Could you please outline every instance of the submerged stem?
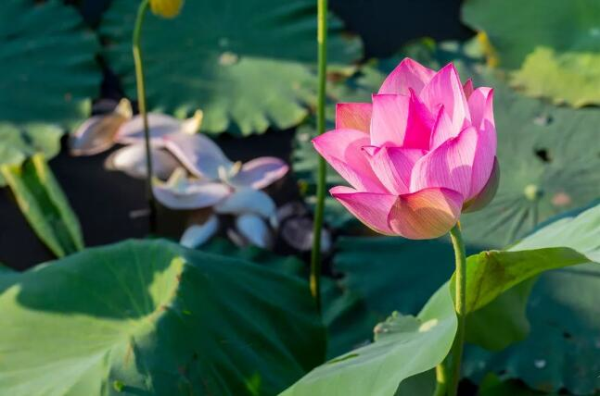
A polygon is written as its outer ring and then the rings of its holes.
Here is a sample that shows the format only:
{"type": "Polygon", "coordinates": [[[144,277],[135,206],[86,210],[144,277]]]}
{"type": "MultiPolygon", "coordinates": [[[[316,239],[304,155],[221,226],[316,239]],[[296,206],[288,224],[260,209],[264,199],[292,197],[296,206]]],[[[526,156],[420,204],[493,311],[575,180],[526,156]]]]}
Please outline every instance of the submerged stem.
{"type": "Polygon", "coordinates": [[[458,321],[458,326],[456,335],[450,357],[448,392],[449,396],[456,396],[458,391],[458,385],[460,380],[461,364],[465,336],[466,318],[466,253],[459,222],[451,229],[450,234],[455,254],[456,267],[455,274],[455,309],[458,321]]]}
{"type": "MultiPolygon", "coordinates": [[[[311,255],[310,289],[313,297],[315,298],[318,310],[321,311],[320,275],[321,277],[321,236],[323,221],[324,209],[326,173],[326,164],[323,158],[319,157],[317,184],[317,200],[315,214],[313,236],[313,243],[311,255]]],[[[318,0],[318,30],[317,34],[318,42],[318,93],[317,116],[317,132],[319,135],[325,132],[325,105],[327,62],[327,0],[318,0]]]]}
{"type": "Polygon", "coordinates": [[[141,114],[143,122],[146,157],[146,167],[147,173],[146,178],[147,198],[150,212],[149,215],[150,233],[156,232],[156,203],[152,187],[153,166],[152,162],[151,151],[150,137],[146,103],[145,87],[144,82],[144,73],[141,47],[140,43],[141,39],[141,32],[144,19],[147,10],[149,6],[149,0],[142,0],[139,7],[133,34],[133,54],[135,67],[137,90],[139,114],[141,114]]]}

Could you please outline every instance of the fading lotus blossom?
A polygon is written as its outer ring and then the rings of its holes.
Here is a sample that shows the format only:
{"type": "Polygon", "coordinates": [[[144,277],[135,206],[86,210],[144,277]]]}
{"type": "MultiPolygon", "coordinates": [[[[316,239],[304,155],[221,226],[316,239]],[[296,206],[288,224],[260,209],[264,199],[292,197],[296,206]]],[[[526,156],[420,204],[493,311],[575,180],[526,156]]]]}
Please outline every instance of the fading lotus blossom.
{"type": "Polygon", "coordinates": [[[493,112],[493,89],[485,87],[474,88],[471,79],[463,86],[454,65],[450,64],[436,72],[406,57],[385,80],[378,93],[373,95],[371,103],[339,103],[336,110],[336,129],[315,138],[313,142],[316,149],[342,177],[348,181],[351,187],[337,186],[330,191],[335,198],[368,227],[381,234],[402,236],[411,239],[426,239],[439,237],[448,232],[458,221],[461,211],[472,211],[484,207],[494,197],[498,181],[498,166],[496,158],[496,133],[493,112]]]}
{"type": "MultiPolygon", "coordinates": [[[[202,111],[197,111],[192,118],[181,120],[167,115],[148,113],[151,150],[153,161],[153,191],[156,198],[165,207],[175,210],[191,210],[212,208],[215,214],[201,224],[194,224],[184,232],[180,243],[189,247],[197,247],[209,239],[219,230],[219,214],[235,216],[235,229],[228,232],[237,243],[244,244],[250,243],[266,248],[272,244],[273,236],[272,230],[277,228],[276,206],[270,196],[261,190],[284,176],[290,170],[284,161],[273,157],[260,157],[244,163],[230,161],[215,142],[198,132],[202,122],[202,111]]],[[[74,155],[93,155],[107,150],[116,143],[126,145],[106,158],[107,169],[122,171],[135,178],[145,178],[147,173],[146,167],[143,122],[140,116],[131,117],[131,106],[127,100],[122,100],[114,111],[103,116],[94,116],[80,127],[71,137],[71,150],[74,155]]]]}

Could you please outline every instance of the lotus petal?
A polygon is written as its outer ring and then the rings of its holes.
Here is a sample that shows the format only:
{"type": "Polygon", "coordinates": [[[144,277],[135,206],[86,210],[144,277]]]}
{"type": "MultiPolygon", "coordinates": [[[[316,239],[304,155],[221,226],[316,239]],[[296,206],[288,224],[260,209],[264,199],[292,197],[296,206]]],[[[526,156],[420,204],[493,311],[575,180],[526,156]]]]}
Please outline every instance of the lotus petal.
{"type": "Polygon", "coordinates": [[[370,165],[366,154],[361,148],[370,145],[370,141],[369,136],[357,130],[347,129],[337,129],[316,137],[313,141],[315,148],[340,175],[349,182],[352,186],[361,191],[369,191],[385,193],[387,191],[374,173],[370,165]]]}
{"type": "Polygon", "coordinates": [[[166,207],[175,210],[183,210],[198,209],[213,206],[224,199],[231,194],[231,188],[224,184],[209,181],[189,179],[185,176],[185,172],[182,168],[178,168],[173,174],[167,183],[155,182],[153,185],[153,191],[157,200],[166,207]]]}
{"type": "MultiPolygon", "coordinates": [[[[134,178],[144,179],[147,175],[146,162],[146,152],[144,143],[133,144],[120,149],[111,154],[105,161],[105,167],[110,170],[114,170],[121,171],[134,178]]],[[[161,180],[167,180],[171,175],[180,165],[176,158],[168,152],[152,145],[151,150],[153,170],[153,176],[161,180]]]]}
{"type": "Polygon", "coordinates": [[[464,203],[463,208],[463,213],[469,213],[477,211],[483,208],[489,204],[493,199],[497,191],[499,185],[500,171],[499,162],[498,164],[497,158],[494,158],[494,163],[492,171],[485,185],[480,192],[469,201],[464,203]]]}
{"type": "Polygon", "coordinates": [[[260,189],[264,188],[283,177],[289,171],[289,166],[281,159],[273,157],[260,157],[243,164],[240,171],[229,179],[229,183],[235,186],[242,186],[251,187],[255,189],[260,189]]]}
{"type": "Polygon", "coordinates": [[[239,188],[226,198],[214,207],[215,212],[225,214],[242,215],[240,214],[251,213],[259,215],[266,219],[270,220],[274,226],[277,224],[276,211],[276,207],[275,203],[269,195],[262,191],[249,188],[239,188]]]}
{"type": "Polygon", "coordinates": [[[422,101],[428,106],[431,111],[437,110],[441,104],[450,117],[454,130],[461,130],[470,123],[470,116],[469,109],[459,76],[454,65],[450,63],[440,70],[429,82],[423,89],[419,96],[422,101]]]}
{"type": "Polygon", "coordinates": [[[486,120],[495,126],[493,111],[493,89],[485,87],[480,87],[473,91],[473,92],[469,99],[468,104],[471,115],[473,127],[482,128],[484,123],[486,120]]]}
{"type": "Polygon", "coordinates": [[[474,90],[474,87],[473,82],[471,78],[469,78],[465,83],[463,86],[463,90],[467,99],[468,100],[474,90]]]}
{"type": "Polygon", "coordinates": [[[120,127],[130,119],[132,115],[131,104],[127,99],[122,99],[112,113],[104,115],[93,116],[76,129],[70,137],[69,144],[71,154],[75,156],[85,156],[97,154],[107,150],[113,146],[115,141],[115,137],[120,127]]]}
{"type": "Polygon", "coordinates": [[[219,227],[219,221],[217,215],[211,215],[205,223],[200,225],[196,224],[192,225],[186,229],[181,237],[180,242],[181,245],[188,248],[196,248],[202,245],[215,235],[219,227]]]}
{"type": "Polygon", "coordinates": [[[198,177],[213,180],[218,180],[223,172],[229,173],[234,164],[227,158],[218,145],[214,143],[211,139],[202,134],[173,133],[163,136],[162,140],[166,149],[176,156],[183,165],[193,174],[198,177]]]}
{"type": "Polygon", "coordinates": [[[414,90],[418,95],[424,87],[431,79],[435,75],[434,71],[409,58],[405,58],[389,75],[385,80],[378,93],[381,94],[397,94],[408,95],[410,89],[414,90]]]}
{"type": "Polygon", "coordinates": [[[370,129],[372,112],[372,103],[338,103],[336,106],[336,129],[352,129],[361,131],[369,134],[370,129]]]}
{"type": "Polygon", "coordinates": [[[478,143],[478,133],[475,128],[469,127],[461,132],[457,137],[446,141],[437,148],[427,153],[425,156],[418,160],[413,169],[411,177],[411,192],[414,192],[433,187],[446,188],[461,193],[466,201],[470,198],[473,165],[478,143]]]}
{"type": "Polygon", "coordinates": [[[379,179],[391,194],[404,194],[409,193],[411,173],[415,163],[425,154],[425,150],[396,147],[377,147],[372,146],[364,148],[368,155],[372,168],[379,179]]]}
{"type": "Polygon", "coordinates": [[[388,222],[388,216],[394,205],[397,199],[396,195],[385,193],[360,192],[352,188],[341,186],[337,186],[330,190],[331,195],[336,199],[349,211],[368,227],[379,233],[386,235],[395,235],[388,222]]]}
{"type": "Polygon", "coordinates": [[[246,241],[252,245],[267,249],[271,247],[273,243],[273,236],[270,229],[265,222],[260,216],[253,214],[244,214],[237,217],[235,223],[236,228],[240,235],[243,236],[246,241]]]}
{"type": "Polygon", "coordinates": [[[462,195],[454,191],[442,188],[430,188],[413,193],[399,196],[389,213],[388,220],[390,227],[396,234],[409,239],[432,239],[442,236],[448,232],[458,221],[463,203],[462,195]]]}

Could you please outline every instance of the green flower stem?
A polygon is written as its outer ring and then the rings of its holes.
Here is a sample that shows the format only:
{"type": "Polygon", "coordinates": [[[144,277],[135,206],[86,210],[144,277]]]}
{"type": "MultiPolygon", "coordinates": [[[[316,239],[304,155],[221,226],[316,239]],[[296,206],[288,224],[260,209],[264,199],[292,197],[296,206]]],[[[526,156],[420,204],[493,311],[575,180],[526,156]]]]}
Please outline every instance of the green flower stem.
{"type": "Polygon", "coordinates": [[[144,18],[149,6],[149,0],[142,0],[139,7],[133,34],[133,52],[136,76],[138,103],[138,108],[143,120],[144,134],[146,157],[146,165],[147,173],[146,180],[147,196],[149,208],[149,218],[150,232],[155,233],[157,228],[156,203],[152,187],[153,166],[152,162],[148,118],[147,114],[142,53],[140,42],[141,40],[141,32],[144,18]]]}
{"type": "Polygon", "coordinates": [[[451,229],[450,234],[455,254],[456,267],[455,274],[455,309],[458,321],[458,326],[455,340],[452,348],[450,357],[451,359],[448,373],[450,377],[448,385],[449,396],[456,396],[458,391],[458,386],[460,378],[462,357],[465,337],[466,317],[466,254],[461,232],[460,222],[451,229]]]}
{"type": "Polygon", "coordinates": [[[436,366],[436,382],[437,382],[435,391],[434,396],[445,396],[447,392],[448,381],[447,374],[447,368],[443,362],[436,366]]]}
{"type": "MultiPolygon", "coordinates": [[[[325,193],[326,171],[326,164],[323,158],[319,157],[318,175],[317,182],[317,200],[314,223],[313,242],[311,257],[310,288],[312,296],[315,298],[318,310],[321,311],[320,275],[321,277],[321,234],[323,222],[325,193]]],[[[318,83],[317,126],[317,131],[319,135],[325,132],[325,115],[327,56],[327,0],[317,0],[318,4],[318,83]]]]}

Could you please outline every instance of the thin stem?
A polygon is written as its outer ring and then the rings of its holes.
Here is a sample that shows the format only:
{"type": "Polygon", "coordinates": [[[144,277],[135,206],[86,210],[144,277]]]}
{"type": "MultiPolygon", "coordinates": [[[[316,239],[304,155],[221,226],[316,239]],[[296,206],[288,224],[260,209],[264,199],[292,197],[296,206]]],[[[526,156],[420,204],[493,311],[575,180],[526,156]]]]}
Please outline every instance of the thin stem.
{"type": "Polygon", "coordinates": [[[450,375],[449,384],[449,396],[456,396],[458,391],[458,385],[460,380],[461,364],[465,336],[466,314],[466,253],[459,223],[451,229],[450,234],[455,254],[456,267],[455,274],[455,309],[458,321],[458,327],[451,353],[450,368],[448,374],[450,375]]]}
{"type": "Polygon", "coordinates": [[[142,0],[139,7],[133,34],[133,52],[135,68],[137,88],[138,103],[139,113],[141,114],[143,122],[146,157],[146,164],[147,174],[146,178],[147,198],[150,212],[149,215],[150,233],[155,233],[157,228],[156,217],[156,203],[152,187],[153,166],[151,153],[150,136],[147,112],[146,101],[142,55],[141,45],[140,44],[142,27],[145,15],[149,5],[149,0],[142,0]]]}
{"type": "Polygon", "coordinates": [[[443,362],[436,366],[436,382],[437,382],[435,391],[434,396],[445,396],[447,392],[448,383],[447,372],[447,368],[443,362]]]}
{"type": "MultiPolygon", "coordinates": [[[[326,164],[323,158],[319,156],[317,187],[317,200],[315,214],[311,260],[310,286],[311,294],[315,298],[318,310],[321,310],[320,280],[321,272],[321,234],[323,222],[325,193],[326,171],[326,164]]],[[[317,116],[317,131],[319,135],[325,132],[325,115],[327,56],[327,0],[318,0],[318,30],[317,34],[318,42],[318,93],[317,116]]]]}

